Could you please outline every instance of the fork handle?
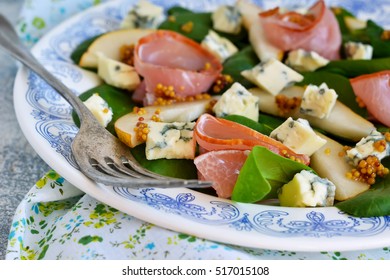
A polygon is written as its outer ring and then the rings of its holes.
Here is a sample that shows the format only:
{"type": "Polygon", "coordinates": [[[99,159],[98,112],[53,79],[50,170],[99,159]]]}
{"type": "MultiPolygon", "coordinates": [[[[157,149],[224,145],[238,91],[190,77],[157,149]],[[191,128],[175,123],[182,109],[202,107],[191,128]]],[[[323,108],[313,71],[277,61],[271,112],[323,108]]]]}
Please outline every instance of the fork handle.
{"type": "Polygon", "coordinates": [[[84,104],[73,92],[42,66],[32,54],[21,42],[11,23],[0,13],[0,46],[12,56],[36,73],[59,93],[75,110],[81,121],[86,118],[87,115],[92,116],[92,114],[84,104]]]}

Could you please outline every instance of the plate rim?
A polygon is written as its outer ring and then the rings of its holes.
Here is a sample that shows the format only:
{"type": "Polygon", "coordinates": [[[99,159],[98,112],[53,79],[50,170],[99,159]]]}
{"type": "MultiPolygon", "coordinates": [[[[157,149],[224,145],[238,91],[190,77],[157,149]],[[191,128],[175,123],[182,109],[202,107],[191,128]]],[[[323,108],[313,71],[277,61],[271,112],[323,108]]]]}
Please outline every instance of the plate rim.
{"type": "MultiPolygon", "coordinates": [[[[378,248],[390,244],[390,232],[387,224],[387,234],[379,233],[378,238],[353,236],[347,239],[354,238],[352,242],[345,242],[348,240],[343,236],[337,241],[333,238],[328,238],[316,239],[312,238],[292,237],[292,241],[288,238],[283,238],[266,235],[247,236],[250,237],[257,237],[262,240],[253,240],[249,238],[240,239],[237,231],[229,237],[221,234],[222,232],[213,230],[208,232],[210,226],[199,223],[195,223],[196,226],[191,230],[181,227],[179,221],[184,223],[188,221],[180,215],[172,216],[176,221],[172,223],[157,217],[144,214],[150,211],[150,206],[132,201],[114,193],[112,188],[106,187],[96,184],[72,167],[62,170],[62,165],[67,161],[61,156],[61,161],[49,154],[42,153],[42,143],[47,148],[48,144],[46,139],[38,136],[30,123],[25,121],[23,105],[28,105],[25,99],[26,92],[23,91],[23,87],[27,86],[27,70],[24,66],[19,69],[15,78],[14,91],[14,107],[19,125],[23,133],[30,144],[40,157],[52,168],[64,177],[68,182],[94,198],[107,204],[123,212],[145,221],[155,224],[164,228],[198,236],[199,237],[219,242],[251,248],[308,252],[315,252],[327,250],[349,251],[356,250],[378,248]],[[137,211],[128,209],[132,207],[138,207],[137,211]],[[317,245],[320,239],[321,247],[317,245]],[[356,243],[360,244],[356,249],[356,243]],[[286,243],[285,239],[289,239],[286,243]],[[365,242],[357,242],[360,240],[365,242]]],[[[120,3],[126,2],[126,0],[116,0],[95,6],[75,15],[56,26],[36,43],[32,49],[34,53],[46,42],[53,36],[63,29],[77,21],[87,14],[104,9],[120,3]]],[[[311,208],[300,209],[281,207],[276,208],[284,211],[299,212],[300,216],[308,214],[311,208]]],[[[255,207],[259,212],[261,208],[270,209],[270,206],[266,206],[260,205],[252,206],[240,203],[234,203],[234,205],[238,205],[244,209],[255,207]]],[[[323,211],[340,211],[335,207],[329,207],[323,211]]],[[[194,191],[182,188],[177,190],[193,193],[194,191]]],[[[217,198],[215,200],[232,203],[231,201],[217,198]]],[[[389,224],[388,220],[388,215],[382,218],[389,224]]],[[[323,213],[317,208],[313,208],[318,212],[323,213]]],[[[205,194],[196,193],[201,197],[205,194]]],[[[31,117],[31,111],[28,115],[31,117]]]]}

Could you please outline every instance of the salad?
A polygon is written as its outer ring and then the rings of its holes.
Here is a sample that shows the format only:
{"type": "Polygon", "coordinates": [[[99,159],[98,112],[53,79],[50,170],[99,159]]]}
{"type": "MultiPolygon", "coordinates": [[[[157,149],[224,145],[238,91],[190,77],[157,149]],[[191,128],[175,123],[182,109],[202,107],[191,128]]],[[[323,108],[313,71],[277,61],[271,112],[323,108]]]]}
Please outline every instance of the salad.
{"type": "Polygon", "coordinates": [[[389,78],[390,34],[371,20],[362,21],[340,7],[326,7],[322,0],[304,10],[290,11],[280,8],[265,11],[250,2],[238,0],[234,6],[221,6],[214,11],[198,13],[179,7],[173,7],[167,11],[147,1],[139,1],[122,22],[121,29],[103,34],[82,43],[72,54],[72,58],[79,66],[96,72],[105,83],[84,93],[80,97],[104,126],[128,146],[138,161],[148,169],[164,175],[182,178],[198,178],[212,181],[213,185],[205,191],[218,196],[240,202],[259,203],[277,202],[280,206],[299,207],[319,207],[334,206],[351,215],[370,217],[390,214],[390,160],[390,115],[386,109],[390,105],[389,78]]]}

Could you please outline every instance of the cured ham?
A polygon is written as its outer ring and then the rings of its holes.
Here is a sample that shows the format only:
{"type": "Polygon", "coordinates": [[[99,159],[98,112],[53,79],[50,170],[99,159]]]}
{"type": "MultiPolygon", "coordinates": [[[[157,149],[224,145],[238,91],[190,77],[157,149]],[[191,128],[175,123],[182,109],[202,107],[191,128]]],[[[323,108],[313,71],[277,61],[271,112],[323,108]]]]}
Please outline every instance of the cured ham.
{"type": "Polygon", "coordinates": [[[156,89],[159,84],[171,88],[175,96],[181,97],[192,96],[207,91],[222,70],[222,66],[218,59],[212,54],[203,48],[196,42],[176,32],[165,30],[159,30],[151,34],[140,39],[135,48],[134,55],[134,64],[137,71],[140,75],[144,77],[145,89],[147,93],[156,93],[156,89]]]}
{"type": "Polygon", "coordinates": [[[259,145],[264,147],[277,154],[298,160],[305,164],[309,164],[309,157],[302,154],[297,154],[289,148],[276,140],[247,127],[232,121],[227,120],[214,117],[209,114],[203,114],[197,121],[194,131],[194,136],[198,144],[204,149],[209,151],[222,150],[251,150],[254,146],[259,145]]]}
{"type": "Polygon", "coordinates": [[[293,50],[301,48],[307,51],[314,51],[326,58],[332,60],[339,59],[339,54],[342,41],[341,34],[338,23],[334,15],[325,5],[324,1],[320,0],[311,7],[305,15],[294,11],[290,11],[285,13],[281,13],[278,7],[264,12],[260,13],[261,23],[262,24],[268,41],[275,46],[285,51],[293,50]]]}
{"type": "Polygon", "coordinates": [[[350,79],[350,82],[354,91],[355,95],[361,99],[369,112],[372,116],[385,125],[390,127],[390,110],[389,112],[390,104],[390,70],[383,71],[370,74],[362,75],[352,79],[350,79]]]}
{"type": "Polygon", "coordinates": [[[199,175],[199,179],[213,182],[212,186],[216,191],[218,197],[225,198],[230,198],[240,171],[250,151],[236,150],[219,150],[205,153],[200,155],[194,159],[194,164],[196,165],[199,175]]]}

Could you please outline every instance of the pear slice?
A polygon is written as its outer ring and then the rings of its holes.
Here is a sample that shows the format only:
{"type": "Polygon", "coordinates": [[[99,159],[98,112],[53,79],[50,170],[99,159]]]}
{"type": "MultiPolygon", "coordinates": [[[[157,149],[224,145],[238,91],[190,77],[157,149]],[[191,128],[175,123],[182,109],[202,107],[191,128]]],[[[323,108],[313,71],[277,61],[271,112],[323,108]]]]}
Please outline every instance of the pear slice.
{"type": "Polygon", "coordinates": [[[120,47],[124,45],[128,45],[137,44],[139,39],[155,31],[156,30],[142,29],[119,29],[121,30],[112,31],[105,34],[99,37],[91,44],[86,52],[82,56],[78,65],[82,67],[93,68],[97,68],[98,62],[97,53],[102,53],[107,57],[115,60],[119,60],[119,51],[120,47]]]}
{"type": "Polygon", "coordinates": [[[347,178],[346,173],[351,171],[353,166],[347,163],[347,161],[338,154],[343,151],[343,145],[334,140],[319,133],[316,133],[321,137],[327,141],[325,145],[315,152],[310,159],[310,166],[317,172],[320,177],[327,178],[334,183],[336,187],[335,196],[335,200],[339,201],[343,201],[353,197],[369,189],[371,186],[363,182],[357,181],[347,178]]]}
{"type": "Polygon", "coordinates": [[[206,112],[213,99],[206,99],[204,100],[200,100],[188,102],[182,102],[170,105],[162,106],[149,106],[143,107],[145,114],[139,115],[137,113],[133,112],[127,114],[118,119],[115,123],[115,130],[117,135],[120,140],[130,147],[134,147],[144,142],[137,139],[134,129],[137,127],[137,124],[142,117],[142,122],[147,122],[151,120],[153,115],[155,115],[157,110],[159,110],[158,116],[162,122],[190,122],[196,119],[201,115],[206,112]]]}
{"type": "MultiPolygon", "coordinates": [[[[357,142],[362,138],[365,137],[375,128],[373,124],[354,112],[340,101],[337,101],[328,118],[322,119],[300,113],[298,108],[287,115],[282,115],[275,101],[275,97],[259,88],[253,88],[249,90],[255,96],[259,97],[259,110],[268,114],[281,117],[291,117],[295,119],[300,118],[308,120],[311,125],[337,136],[357,142]]],[[[292,86],[284,90],[280,93],[290,98],[295,97],[303,97],[304,87],[292,86]]]]}
{"type": "Polygon", "coordinates": [[[261,61],[266,61],[271,58],[274,58],[280,61],[282,60],[284,52],[280,49],[276,47],[269,43],[265,37],[265,34],[258,14],[263,11],[260,7],[252,3],[247,0],[238,0],[236,5],[243,19],[243,23],[244,27],[248,30],[249,40],[256,54],[261,61]]]}

